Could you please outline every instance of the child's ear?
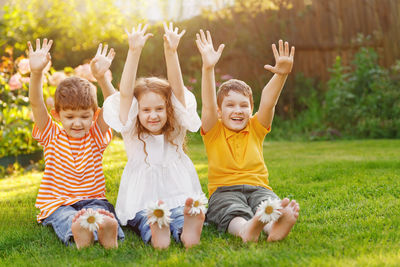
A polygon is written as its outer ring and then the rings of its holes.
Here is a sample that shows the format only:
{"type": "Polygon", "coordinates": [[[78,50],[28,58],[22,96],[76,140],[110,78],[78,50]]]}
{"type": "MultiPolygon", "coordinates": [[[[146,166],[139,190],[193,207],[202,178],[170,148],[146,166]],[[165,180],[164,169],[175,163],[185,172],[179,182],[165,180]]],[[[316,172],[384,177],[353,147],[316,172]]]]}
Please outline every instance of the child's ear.
{"type": "Polygon", "coordinates": [[[217,108],[217,111],[218,119],[221,119],[222,117],[222,112],[220,108],[217,108]]]}
{"type": "Polygon", "coordinates": [[[60,121],[60,117],[58,112],[53,108],[50,110],[50,112],[52,116],[56,121],[60,121]]]}

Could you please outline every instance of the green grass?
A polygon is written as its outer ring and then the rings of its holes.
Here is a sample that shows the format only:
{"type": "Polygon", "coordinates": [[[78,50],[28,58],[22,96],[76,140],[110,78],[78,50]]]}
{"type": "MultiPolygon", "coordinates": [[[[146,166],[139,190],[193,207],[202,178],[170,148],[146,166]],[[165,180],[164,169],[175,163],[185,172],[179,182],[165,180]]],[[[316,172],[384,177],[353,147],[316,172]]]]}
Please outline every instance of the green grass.
{"type": "MultiPolygon", "coordinates": [[[[238,238],[217,232],[214,226],[205,226],[200,245],[190,250],[186,250],[173,242],[167,251],[157,251],[144,243],[129,230],[125,229],[126,239],[117,250],[107,251],[97,244],[90,248],[79,251],[72,247],[66,247],[59,241],[51,228],[38,225],[35,220],[36,211],[34,204],[42,173],[33,172],[0,180],[0,265],[91,266],[113,266],[117,265],[142,266],[166,265],[171,266],[230,266],[234,265],[263,266],[288,266],[292,265],[307,266],[399,266],[400,260],[400,140],[376,140],[372,141],[304,142],[266,142],[264,146],[265,158],[270,174],[270,183],[276,193],[281,197],[295,198],[300,204],[301,210],[299,220],[288,237],[283,241],[271,244],[265,242],[265,235],[258,243],[244,244],[238,238]]],[[[105,153],[104,167],[107,184],[107,197],[114,205],[117,197],[120,176],[126,161],[122,140],[115,139],[105,153]]],[[[204,191],[207,192],[207,161],[202,143],[195,141],[189,145],[189,153],[197,169],[204,191]]]]}

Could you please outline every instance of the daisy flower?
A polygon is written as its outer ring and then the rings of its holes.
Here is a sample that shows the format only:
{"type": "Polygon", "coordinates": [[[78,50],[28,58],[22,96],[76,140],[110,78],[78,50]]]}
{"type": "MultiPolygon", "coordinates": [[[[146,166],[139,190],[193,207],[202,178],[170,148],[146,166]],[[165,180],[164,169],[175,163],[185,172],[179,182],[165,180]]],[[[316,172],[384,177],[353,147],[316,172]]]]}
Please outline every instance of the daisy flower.
{"type": "Polygon", "coordinates": [[[93,232],[93,231],[98,230],[99,226],[103,221],[103,215],[93,210],[87,210],[84,214],[80,216],[80,225],[84,228],[88,229],[93,232]]]}
{"type": "Polygon", "coordinates": [[[205,214],[207,210],[208,199],[206,197],[202,192],[201,194],[197,194],[197,195],[193,197],[193,203],[191,209],[189,210],[189,214],[191,215],[195,215],[200,214],[201,211],[205,214]]]}
{"type": "Polygon", "coordinates": [[[170,217],[171,213],[167,207],[165,203],[161,203],[157,202],[156,203],[150,204],[146,211],[148,219],[147,224],[152,224],[157,222],[160,229],[161,229],[163,225],[168,226],[171,220],[170,217]]]}
{"type": "Polygon", "coordinates": [[[259,221],[266,223],[273,221],[277,221],[280,217],[283,214],[277,209],[282,209],[281,202],[279,199],[273,199],[269,198],[268,200],[261,202],[258,208],[256,215],[260,215],[259,221]]]}

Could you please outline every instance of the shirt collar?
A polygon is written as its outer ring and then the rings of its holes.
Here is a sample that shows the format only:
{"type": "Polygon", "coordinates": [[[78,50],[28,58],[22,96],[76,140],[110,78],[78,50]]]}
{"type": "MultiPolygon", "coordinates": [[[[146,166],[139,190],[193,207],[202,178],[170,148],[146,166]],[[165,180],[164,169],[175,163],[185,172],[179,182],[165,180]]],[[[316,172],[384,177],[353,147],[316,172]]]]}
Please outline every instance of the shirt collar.
{"type": "Polygon", "coordinates": [[[249,121],[245,128],[238,132],[233,131],[224,126],[225,134],[226,139],[228,139],[232,136],[237,134],[248,133],[249,131],[249,125],[250,121],[249,121]]]}

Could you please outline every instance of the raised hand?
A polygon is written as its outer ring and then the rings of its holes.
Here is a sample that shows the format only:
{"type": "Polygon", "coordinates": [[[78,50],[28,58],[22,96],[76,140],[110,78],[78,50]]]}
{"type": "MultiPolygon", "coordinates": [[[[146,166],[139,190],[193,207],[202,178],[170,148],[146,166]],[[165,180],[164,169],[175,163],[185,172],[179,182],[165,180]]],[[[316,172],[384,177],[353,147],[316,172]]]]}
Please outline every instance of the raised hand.
{"type": "Polygon", "coordinates": [[[203,30],[200,30],[200,34],[196,34],[197,39],[196,40],[196,44],[201,54],[202,59],[203,63],[203,67],[207,68],[214,67],[218,61],[221,55],[225,45],[223,43],[219,46],[217,51],[214,49],[210,32],[206,30],[207,38],[203,30]]]}
{"type": "Polygon", "coordinates": [[[90,63],[91,71],[94,77],[98,80],[105,75],[105,74],[109,69],[113,59],[115,55],[114,49],[112,48],[108,51],[107,55],[108,45],[105,45],[103,49],[103,47],[101,43],[100,43],[96,54],[94,58],[92,59],[90,63]]]}
{"type": "Polygon", "coordinates": [[[49,51],[51,47],[53,42],[52,40],[48,41],[46,37],[43,41],[43,44],[41,48],[40,45],[40,39],[36,39],[36,49],[34,52],[31,42],[28,42],[28,55],[29,59],[30,69],[32,73],[42,73],[45,68],[49,62],[51,58],[49,51]]]}
{"type": "Polygon", "coordinates": [[[126,30],[125,30],[128,36],[129,45],[129,49],[132,50],[138,49],[142,49],[146,42],[148,38],[153,36],[153,34],[151,33],[147,33],[146,35],[146,31],[148,26],[146,23],[142,29],[142,24],[139,24],[136,30],[134,26],[132,29],[132,32],[130,33],[126,30]]]}
{"type": "Polygon", "coordinates": [[[165,22],[163,22],[165,33],[163,37],[164,41],[164,48],[172,51],[176,51],[179,44],[179,42],[181,38],[185,33],[186,31],[184,30],[180,32],[182,33],[178,33],[178,29],[177,27],[173,28],[173,24],[171,21],[169,24],[169,28],[165,22]]]}
{"type": "Polygon", "coordinates": [[[277,74],[285,75],[290,73],[292,69],[294,60],[295,47],[293,45],[291,48],[290,55],[289,52],[289,46],[288,42],[285,42],[283,47],[283,41],[279,39],[279,52],[278,52],[275,44],[272,44],[272,49],[274,54],[275,60],[276,61],[275,66],[267,65],[264,66],[265,69],[277,74]]]}

